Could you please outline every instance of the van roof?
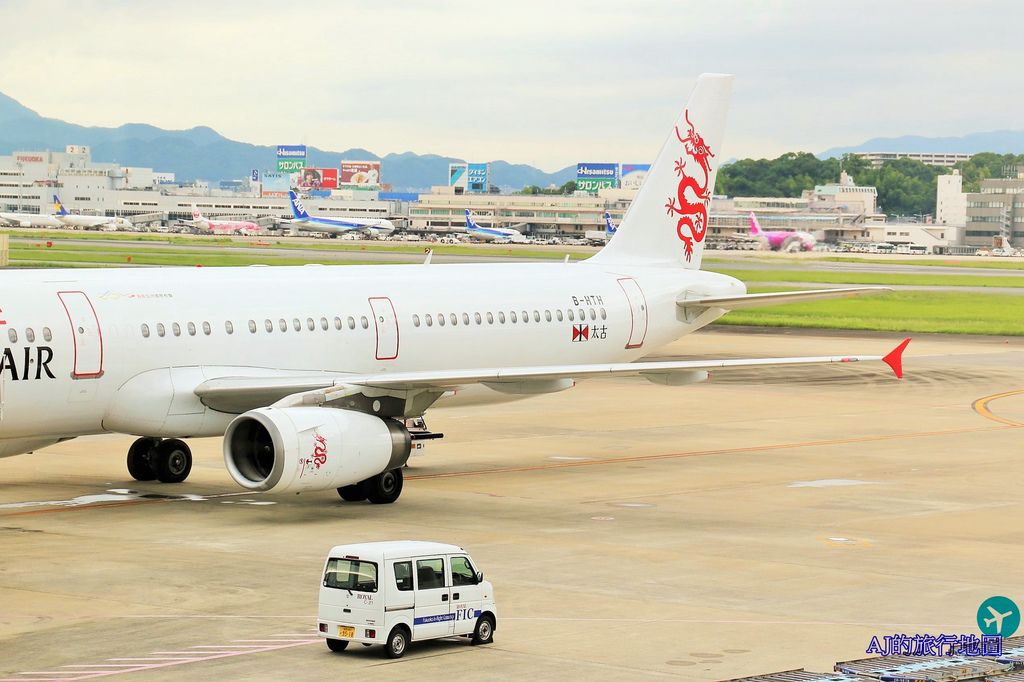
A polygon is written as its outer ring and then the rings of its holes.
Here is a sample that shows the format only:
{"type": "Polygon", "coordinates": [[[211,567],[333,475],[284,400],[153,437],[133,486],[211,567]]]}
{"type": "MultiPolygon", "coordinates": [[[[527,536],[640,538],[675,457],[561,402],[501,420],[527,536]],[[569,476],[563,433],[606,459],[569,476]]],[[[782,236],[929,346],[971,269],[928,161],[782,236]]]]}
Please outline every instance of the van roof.
{"type": "Polygon", "coordinates": [[[416,556],[434,554],[466,553],[464,549],[456,545],[425,541],[399,540],[341,545],[333,547],[330,551],[331,557],[348,556],[370,559],[374,558],[385,559],[407,556],[416,556]]]}

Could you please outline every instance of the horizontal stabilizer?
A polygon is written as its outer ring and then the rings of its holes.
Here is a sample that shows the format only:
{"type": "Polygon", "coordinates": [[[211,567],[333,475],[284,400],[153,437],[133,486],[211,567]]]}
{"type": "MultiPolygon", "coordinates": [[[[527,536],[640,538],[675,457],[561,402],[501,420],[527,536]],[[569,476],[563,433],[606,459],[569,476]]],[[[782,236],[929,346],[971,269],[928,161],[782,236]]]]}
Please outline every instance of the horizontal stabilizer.
{"type": "Polygon", "coordinates": [[[846,297],[872,293],[888,292],[893,290],[889,287],[872,286],[868,287],[858,287],[762,293],[733,296],[706,297],[694,299],[679,299],[675,302],[681,307],[717,308],[732,310],[811,301],[823,299],[846,297]]]}

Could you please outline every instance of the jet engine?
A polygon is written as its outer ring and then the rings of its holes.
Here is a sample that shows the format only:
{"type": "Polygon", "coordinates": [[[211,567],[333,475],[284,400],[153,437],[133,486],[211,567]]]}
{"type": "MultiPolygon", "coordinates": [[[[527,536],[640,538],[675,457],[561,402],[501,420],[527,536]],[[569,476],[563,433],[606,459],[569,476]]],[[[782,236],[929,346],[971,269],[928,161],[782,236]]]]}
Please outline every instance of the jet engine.
{"type": "Polygon", "coordinates": [[[408,430],[397,421],[350,410],[318,407],[300,407],[280,408],[268,407],[249,411],[240,415],[229,424],[224,437],[224,457],[229,474],[241,486],[256,491],[295,492],[322,490],[352,485],[404,465],[411,452],[411,438],[408,430]]]}

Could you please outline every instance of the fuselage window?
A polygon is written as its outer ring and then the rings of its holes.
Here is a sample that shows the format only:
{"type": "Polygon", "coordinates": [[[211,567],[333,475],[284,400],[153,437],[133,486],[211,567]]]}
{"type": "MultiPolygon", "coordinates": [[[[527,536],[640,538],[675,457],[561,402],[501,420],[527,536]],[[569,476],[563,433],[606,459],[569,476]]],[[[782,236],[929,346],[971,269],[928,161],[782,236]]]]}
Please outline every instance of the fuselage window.
{"type": "Polygon", "coordinates": [[[540,322],[540,315],[539,311],[535,310],[533,312],[533,316],[534,322],[540,322]]]}
{"type": "Polygon", "coordinates": [[[368,318],[365,316],[361,316],[360,320],[362,328],[365,329],[363,330],[368,329],[369,324],[368,322],[368,318]]]}
{"type": "Polygon", "coordinates": [[[44,327],[42,331],[44,341],[49,342],[52,340],[52,335],[50,330],[48,327],[44,327]]]}
{"type": "Polygon", "coordinates": [[[458,318],[456,314],[452,313],[451,313],[449,317],[452,326],[457,326],[458,322],[458,318]]]}
{"type": "Polygon", "coordinates": [[[596,311],[594,308],[590,308],[589,311],[590,319],[593,320],[591,321],[596,320],[597,314],[596,316],[596,311]]]}
{"type": "Polygon", "coordinates": [[[248,323],[248,327],[250,332],[254,334],[257,332],[257,326],[255,321],[253,320],[249,320],[248,323]]]}
{"type": "Polygon", "coordinates": [[[515,311],[510,311],[510,313],[509,318],[511,323],[517,323],[518,320],[517,315],[515,311]]]}
{"type": "Polygon", "coordinates": [[[143,323],[141,326],[141,332],[143,337],[145,338],[149,338],[150,336],[150,329],[148,324],[143,323]]]}
{"type": "Polygon", "coordinates": [[[486,315],[487,323],[489,324],[493,324],[494,322],[494,317],[492,313],[487,311],[486,315]]]}
{"type": "Polygon", "coordinates": [[[563,321],[563,314],[561,309],[557,309],[555,312],[556,317],[559,322],[563,321]]]}
{"type": "Polygon", "coordinates": [[[166,332],[165,327],[163,323],[158,323],[156,327],[157,329],[157,333],[159,337],[164,337],[166,332]]]}
{"type": "Polygon", "coordinates": [[[29,343],[33,343],[35,340],[35,334],[33,328],[26,328],[25,333],[26,341],[29,343]]]}
{"type": "Polygon", "coordinates": [[[578,310],[578,317],[580,321],[584,321],[586,318],[586,314],[584,309],[580,308],[578,310]]]}
{"type": "Polygon", "coordinates": [[[431,327],[433,324],[433,319],[431,314],[425,314],[425,322],[428,327],[431,327]]]}
{"type": "Polygon", "coordinates": [[[12,328],[13,329],[9,329],[8,335],[11,343],[16,343],[18,338],[16,330],[12,328]]]}
{"type": "Polygon", "coordinates": [[[278,325],[281,332],[286,332],[288,328],[288,326],[287,321],[283,318],[279,318],[278,325]]]}
{"type": "Polygon", "coordinates": [[[265,328],[268,333],[269,333],[273,332],[274,326],[273,328],[273,323],[270,319],[266,319],[265,322],[265,328]]]}
{"type": "Polygon", "coordinates": [[[414,314],[412,317],[413,324],[416,328],[420,326],[420,319],[419,315],[414,314]]]}
{"type": "Polygon", "coordinates": [[[568,309],[567,312],[567,317],[569,321],[574,321],[575,317],[574,318],[574,313],[572,309],[568,309]]]}
{"type": "Polygon", "coordinates": [[[506,320],[505,314],[503,311],[499,311],[498,315],[498,319],[500,324],[504,324],[506,320]]]}
{"type": "Polygon", "coordinates": [[[225,321],[225,332],[230,335],[233,334],[233,326],[232,322],[228,321],[225,321]]]}
{"type": "Polygon", "coordinates": [[[194,323],[190,321],[190,322],[187,323],[187,327],[188,333],[191,336],[195,336],[196,334],[197,329],[194,323]]]}
{"type": "Polygon", "coordinates": [[[438,313],[437,318],[439,327],[440,326],[445,326],[446,322],[446,319],[443,313],[438,313]]]}
{"type": "Polygon", "coordinates": [[[301,322],[298,318],[294,318],[293,321],[293,327],[296,332],[301,331],[302,327],[301,322]]]}
{"type": "Polygon", "coordinates": [[[606,310],[604,307],[600,308],[600,316],[602,320],[606,320],[607,318],[607,314],[606,310]]]}
{"type": "Polygon", "coordinates": [[[355,319],[351,316],[350,315],[347,319],[347,323],[350,330],[355,329],[355,319]]]}
{"type": "Polygon", "coordinates": [[[530,319],[530,317],[529,312],[524,310],[523,312],[522,310],[522,317],[523,323],[529,323],[530,319]]]}
{"type": "Polygon", "coordinates": [[[469,325],[470,323],[470,319],[468,313],[462,313],[462,320],[464,325],[469,325]]]}
{"type": "Polygon", "coordinates": [[[342,330],[342,321],[340,317],[334,317],[334,325],[336,330],[342,330]]]}
{"type": "Polygon", "coordinates": [[[321,329],[326,332],[329,328],[329,324],[328,321],[326,317],[322,317],[320,320],[321,329]]]}
{"type": "Polygon", "coordinates": [[[179,323],[175,322],[176,323],[172,323],[172,331],[173,335],[177,337],[181,335],[181,328],[179,323]]]}
{"type": "Polygon", "coordinates": [[[202,328],[205,335],[209,336],[211,334],[212,330],[211,326],[208,321],[207,323],[205,320],[202,324],[202,328]]]}
{"type": "Polygon", "coordinates": [[[482,323],[482,318],[481,313],[478,312],[474,313],[474,320],[476,325],[481,325],[482,323]]]}
{"type": "Polygon", "coordinates": [[[545,319],[548,323],[552,321],[552,315],[550,310],[545,310],[545,319]]]}
{"type": "Polygon", "coordinates": [[[307,321],[307,327],[309,331],[315,331],[316,325],[315,320],[314,322],[313,318],[308,318],[307,321]]]}

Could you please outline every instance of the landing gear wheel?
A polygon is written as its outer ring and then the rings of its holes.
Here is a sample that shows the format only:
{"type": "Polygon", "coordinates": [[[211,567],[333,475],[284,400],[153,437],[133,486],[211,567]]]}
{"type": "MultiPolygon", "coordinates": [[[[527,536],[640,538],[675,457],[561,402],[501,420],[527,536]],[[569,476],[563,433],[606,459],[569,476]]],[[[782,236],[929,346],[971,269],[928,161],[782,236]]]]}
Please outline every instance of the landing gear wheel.
{"type": "Polygon", "coordinates": [[[385,645],[385,651],[388,658],[394,659],[401,658],[405,653],[408,643],[408,632],[401,626],[396,626],[391,631],[385,645]]]}
{"type": "Polygon", "coordinates": [[[494,623],[493,617],[489,615],[483,615],[478,620],[474,632],[472,640],[472,644],[477,645],[493,643],[494,623]]]}
{"type": "Polygon", "coordinates": [[[153,454],[160,440],[156,438],[148,438],[144,437],[136,440],[128,450],[127,459],[127,466],[129,474],[137,481],[153,481],[157,476],[154,465],[153,454]]]}
{"type": "Polygon", "coordinates": [[[375,504],[392,504],[399,498],[403,488],[403,475],[401,467],[381,473],[369,479],[362,481],[359,485],[368,500],[375,504]]]}
{"type": "Polygon", "coordinates": [[[192,466],[192,455],[190,449],[183,441],[176,439],[168,439],[163,441],[155,448],[153,458],[157,479],[164,483],[180,483],[188,477],[192,466]]]}
{"type": "Polygon", "coordinates": [[[360,484],[346,486],[337,488],[337,492],[342,499],[347,502],[361,502],[367,500],[367,494],[363,489],[360,484]]]}
{"type": "Polygon", "coordinates": [[[326,641],[329,649],[333,652],[341,652],[345,650],[349,644],[349,641],[346,640],[328,639],[326,641]]]}

